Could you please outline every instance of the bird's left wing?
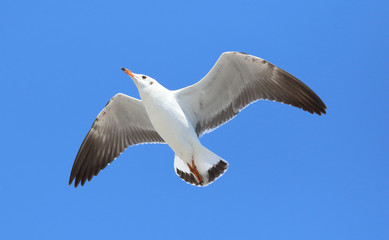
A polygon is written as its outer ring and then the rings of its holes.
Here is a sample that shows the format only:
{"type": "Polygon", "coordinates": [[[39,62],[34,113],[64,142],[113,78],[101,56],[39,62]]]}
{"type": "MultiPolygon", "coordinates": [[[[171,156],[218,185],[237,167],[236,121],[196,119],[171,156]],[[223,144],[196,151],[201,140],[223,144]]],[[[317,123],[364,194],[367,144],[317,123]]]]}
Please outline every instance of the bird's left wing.
{"type": "Polygon", "coordinates": [[[260,99],[267,99],[291,105],[302,109],[306,111],[320,115],[325,112],[326,106],[318,96],[307,86],[295,77],[265,60],[248,54],[236,52],[227,52],[222,54],[216,63],[207,75],[200,81],[190,86],[175,91],[176,96],[189,119],[196,130],[198,136],[219,126],[231,119],[240,111],[249,104],[260,99]]]}
{"type": "Polygon", "coordinates": [[[82,186],[86,180],[90,181],[92,177],[96,175],[124,151],[130,145],[145,143],[164,143],[164,141],[156,131],[151,123],[141,100],[136,99],[120,93],[112,98],[106,105],[104,109],[100,112],[83,142],[79,150],[73,165],[69,181],[69,186],[75,178],[75,188],[81,182],[82,186]]]}

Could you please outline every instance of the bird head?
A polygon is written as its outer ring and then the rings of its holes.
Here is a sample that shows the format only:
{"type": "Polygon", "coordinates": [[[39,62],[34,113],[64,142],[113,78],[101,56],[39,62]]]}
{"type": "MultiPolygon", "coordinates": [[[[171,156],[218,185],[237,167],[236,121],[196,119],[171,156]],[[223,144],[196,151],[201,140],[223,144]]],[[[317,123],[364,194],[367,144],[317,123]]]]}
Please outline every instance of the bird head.
{"type": "Polygon", "coordinates": [[[125,68],[121,68],[125,73],[129,75],[134,82],[138,89],[142,89],[152,85],[157,82],[156,81],[156,80],[146,75],[142,74],[137,74],[133,73],[129,70],[125,68]]]}

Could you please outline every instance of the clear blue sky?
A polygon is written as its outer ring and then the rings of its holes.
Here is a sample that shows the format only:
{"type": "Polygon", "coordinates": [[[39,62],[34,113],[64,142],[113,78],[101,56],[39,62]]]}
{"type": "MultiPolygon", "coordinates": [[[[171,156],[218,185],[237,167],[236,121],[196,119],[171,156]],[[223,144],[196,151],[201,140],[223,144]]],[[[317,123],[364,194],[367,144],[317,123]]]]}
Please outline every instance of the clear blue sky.
{"type": "Polygon", "coordinates": [[[387,1],[199,1],[189,3],[182,1],[19,1],[2,0],[0,4],[0,48],[1,110],[0,239],[308,239],[389,239],[389,113],[388,90],[389,22],[387,1]],[[228,161],[231,167],[222,178],[206,188],[196,188],[185,183],[174,174],[173,153],[166,145],[143,145],[130,148],[84,187],[68,186],[68,177],[78,149],[96,116],[112,96],[119,92],[138,97],[138,93],[132,81],[119,68],[126,67],[135,72],[150,75],[168,88],[177,89],[196,82],[206,74],[223,51],[242,51],[264,58],[300,78],[320,96],[328,107],[328,114],[323,116],[312,115],[296,108],[273,102],[260,101],[248,107],[232,121],[200,139],[204,145],[228,161]]]}

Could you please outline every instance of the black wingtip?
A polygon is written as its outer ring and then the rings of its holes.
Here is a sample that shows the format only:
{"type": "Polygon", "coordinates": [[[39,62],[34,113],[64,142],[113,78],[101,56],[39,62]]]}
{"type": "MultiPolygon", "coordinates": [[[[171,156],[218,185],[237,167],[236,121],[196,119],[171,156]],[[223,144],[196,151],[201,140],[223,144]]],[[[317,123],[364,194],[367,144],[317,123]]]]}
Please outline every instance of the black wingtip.
{"type": "Polygon", "coordinates": [[[70,187],[72,185],[74,178],[75,177],[70,176],[68,184],[70,187]]]}
{"type": "Polygon", "coordinates": [[[327,113],[326,110],[327,108],[325,104],[323,103],[321,107],[320,105],[321,109],[315,113],[319,114],[317,115],[323,115],[321,114],[325,115],[327,113]]]}
{"type": "Polygon", "coordinates": [[[125,71],[127,69],[125,68],[121,68],[122,71],[125,71]]]}
{"type": "Polygon", "coordinates": [[[77,179],[77,177],[71,177],[69,180],[69,185],[70,187],[73,183],[74,180],[74,187],[77,188],[78,184],[79,186],[80,180],[77,179]]]}

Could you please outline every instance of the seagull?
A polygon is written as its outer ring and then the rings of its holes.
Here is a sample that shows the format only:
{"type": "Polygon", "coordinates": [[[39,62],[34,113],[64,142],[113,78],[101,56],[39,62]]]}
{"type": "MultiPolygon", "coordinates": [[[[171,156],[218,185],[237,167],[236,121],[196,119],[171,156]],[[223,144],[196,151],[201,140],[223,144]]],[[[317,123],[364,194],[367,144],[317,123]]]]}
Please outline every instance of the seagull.
{"type": "Polygon", "coordinates": [[[177,175],[187,183],[197,186],[206,186],[213,182],[224,174],[228,167],[227,161],[212,152],[202,145],[199,139],[202,135],[211,131],[232,119],[243,109],[250,104],[260,99],[276,101],[300,108],[310,113],[315,113],[319,115],[326,113],[326,107],[322,100],[306,85],[294,76],[263,59],[242,52],[225,52],[219,58],[211,70],[198,82],[190,86],[177,90],[169,90],[152,78],[143,74],[136,74],[125,68],[121,69],[130,76],[138,89],[141,100],[119,93],[112,98],[98,115],[81,145],[76,157],[70,174],[69,185],[75,180],[74,186],[83,185],[87,180],[89,181],[130,146],[147,143],[166,143],[175,152],[174,163],[174,168],[177,175]]]}

